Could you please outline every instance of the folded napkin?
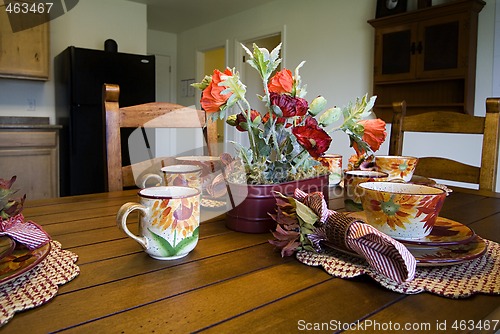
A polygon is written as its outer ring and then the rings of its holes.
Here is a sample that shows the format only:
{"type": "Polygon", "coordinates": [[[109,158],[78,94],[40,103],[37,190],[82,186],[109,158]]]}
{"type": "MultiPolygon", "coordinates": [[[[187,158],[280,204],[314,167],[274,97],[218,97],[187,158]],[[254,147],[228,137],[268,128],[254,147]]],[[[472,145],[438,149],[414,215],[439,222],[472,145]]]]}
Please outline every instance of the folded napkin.
{"type": "Polygon", "coordinates": [[[414,257],[403,244],[377,230],[373,227],[361,221],[338,212],[329,210],[321,192],[308,194],[296,188],[293,198],[310,208],[319,218],[319,225],[306,235],[318,253],[327,248],[339,250],[350,253],[354,253],[366,259],[369,265],[382,274],[398,282],[410,281],[414,278],[416,267],[416,261],[414,257]]]}
{"type": "Polygon", "coordinates": [[[17,242],[26,245],[30,249],[36,249],[44,245],[50,241],[50,236],[37,224],[31,221],[25,221],[23,214],[18,214],[14,216],[0,221],[0,236],[7,235],[17,242]]]}

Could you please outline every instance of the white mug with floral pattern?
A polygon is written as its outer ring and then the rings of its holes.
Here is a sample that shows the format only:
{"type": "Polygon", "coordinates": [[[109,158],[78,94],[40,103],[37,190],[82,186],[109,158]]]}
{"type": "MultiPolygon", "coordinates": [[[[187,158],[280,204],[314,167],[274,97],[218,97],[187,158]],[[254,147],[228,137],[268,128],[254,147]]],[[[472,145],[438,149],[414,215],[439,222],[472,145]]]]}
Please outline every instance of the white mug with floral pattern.
{"type": "Polygon", "coordinates": [[[195,165],[172,165],[161,168],[161,173],[163,171],[164,177],[157,174],[147,174],[143,176],[139,182],[141,187],[142,188],[146,188],[149,181],[153,179],[156,183],[156,186],[162,185],[169,186],[183,186],[195,188],[202,192],[201,177],[202,168],[195,165]]]}
{"type": "Polygon", "coordinates": [[[194,188],[175,186],[162,186],[142,189],[138,192],[139,203],[130,202],[123,205],[119,210],[116,218],[117,224],[126,234],[141,245],[147,254],[156,259],[163,260],[171,260],[180,258],[185,256],[194,249],[198,241],[200,217],[200,191],[194,188]],[[129,214],[137,209],[140,214],[139,235],[132,234],[127,225],[127,218],[129,214]]]}

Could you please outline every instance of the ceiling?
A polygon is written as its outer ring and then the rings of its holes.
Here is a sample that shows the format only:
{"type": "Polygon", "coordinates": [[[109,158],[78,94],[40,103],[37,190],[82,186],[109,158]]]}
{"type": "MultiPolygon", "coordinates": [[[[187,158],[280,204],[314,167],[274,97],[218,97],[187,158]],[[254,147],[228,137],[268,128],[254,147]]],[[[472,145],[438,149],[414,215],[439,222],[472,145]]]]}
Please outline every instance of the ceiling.
{"type": "Polygon", "coordinates": [[[149,29],[175,33],[179,33],[194,27],[218,20],[263,4],[275,1],[273,0],[126,0],[148,5],[148,27],[149,29]]]}

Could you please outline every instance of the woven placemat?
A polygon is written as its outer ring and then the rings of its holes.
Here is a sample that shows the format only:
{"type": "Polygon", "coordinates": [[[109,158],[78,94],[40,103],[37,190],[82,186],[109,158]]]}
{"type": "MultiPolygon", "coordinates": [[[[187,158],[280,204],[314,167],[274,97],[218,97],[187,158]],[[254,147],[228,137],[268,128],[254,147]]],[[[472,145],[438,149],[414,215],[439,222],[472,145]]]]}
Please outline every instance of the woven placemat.
{"type": "Polygon", "coordinates": [[[78,258],[76,254],[66,250],[62,250],[59,242],[55,241],[51,241],[51,250],[45,259],[33,269],[18,277],[0,286],[0,326],[4,325],[13,317],[15,313],[21,311],[39,306],[45,303],[54,297],[57,293],[59,285],[63,285],[77,276],[80,271],[79,267],[75,264],[78,258]]]}
{"type": "Polygon", "coordinates": [[[369,267],[364,259],[348,255],[341,252],[333,251],[319,254],[302,250],[296,254],[297,259],[304,264],[311,266],[321,266],[331,275],[341,278],[352,278],[363,274],[367,274],[384,287],[395,292],[406,294],[416,294],[426,291],[438,295],[451,298],[465,298],[477,293],[500,295],[500,244],[485,239],[487,247],[486,253],[478,258],[464,263],[448,266],[424,267],[417,267],[415,278],[411,281],[403,283],[398,283],[382,275],[369,267]]]}

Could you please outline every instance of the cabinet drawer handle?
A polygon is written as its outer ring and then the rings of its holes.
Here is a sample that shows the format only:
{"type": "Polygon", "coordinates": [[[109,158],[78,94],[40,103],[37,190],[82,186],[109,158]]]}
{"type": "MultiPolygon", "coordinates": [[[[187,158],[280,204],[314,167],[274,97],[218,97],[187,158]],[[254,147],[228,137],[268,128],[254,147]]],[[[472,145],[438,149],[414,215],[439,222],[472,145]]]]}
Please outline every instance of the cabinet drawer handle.
{"type": "Polygon", "coordinates": [[[418,42],[417,51],[420,55],[421,54],[423,50],[423,46],[422,41],[420,41],[418,42]]]}
{"type": "Polygon", "coordinates": [[[414,55],[415,53],[416,48],[415,46],[415,42],[412,42],[411,44],[410,51],[411,55],[414,55]]]}

